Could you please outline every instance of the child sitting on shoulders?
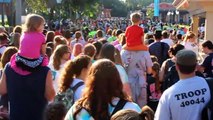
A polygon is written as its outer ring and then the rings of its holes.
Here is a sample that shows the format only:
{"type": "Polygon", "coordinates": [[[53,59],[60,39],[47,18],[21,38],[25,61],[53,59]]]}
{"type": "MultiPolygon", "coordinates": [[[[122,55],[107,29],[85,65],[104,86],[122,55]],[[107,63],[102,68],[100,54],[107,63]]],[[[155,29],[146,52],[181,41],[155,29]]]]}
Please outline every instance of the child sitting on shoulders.
{"type": "Polygon", "coordinates": [[[131,26],[127,27],[125,34],[126,38],[126,45],[123,46],[123,49],[133,51],[148,51],[148,47],[145,45],[144,44],[144,33],[143,28],[142,28],[139,26],[141,18],[141,15],[138,13],[132,13],[130,16],[132,24],[131,26]]]}
{"type": "Polygon", "coordinates": [[[21,36],[20,41],[20,47],[18,53],[12,56],[11,61],[11,66],[16,72],[20,74],[25,75],[29,74],[35,70],[40,66],[47,66],[48,62],[48,58],[46,55],[46,47],[45,42],[46,44],[45,37],[42,33],[44,29],[44,25],[45,21],[43,17],[39,15],[35,14],[30,14],[28,15],[27,16],[26,21],[24,25],[24,32],[21,36]]]}

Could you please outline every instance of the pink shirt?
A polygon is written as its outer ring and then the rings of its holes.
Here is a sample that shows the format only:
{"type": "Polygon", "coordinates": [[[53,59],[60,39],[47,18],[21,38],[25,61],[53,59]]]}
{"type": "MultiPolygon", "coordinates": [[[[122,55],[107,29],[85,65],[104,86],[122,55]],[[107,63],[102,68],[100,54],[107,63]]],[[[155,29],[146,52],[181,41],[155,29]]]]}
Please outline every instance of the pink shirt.
{"type": "Polygon", "coordinates": [[[30,58],[32,59],[39,58],[39,57],[41,54],[40,50],[41,51],[42,44],[45,44],[45,37],[42,33],[36,32],[26,32],[24,33],[23,33],[20,39],[20,43],[19,54],[24,57],[30,58]]]}
{"type": "Polygon", "coordinates": [[[114,47],[115,46],[119,44],[119,43],[118,39],[114,41],[111,43],[114,47]]]}

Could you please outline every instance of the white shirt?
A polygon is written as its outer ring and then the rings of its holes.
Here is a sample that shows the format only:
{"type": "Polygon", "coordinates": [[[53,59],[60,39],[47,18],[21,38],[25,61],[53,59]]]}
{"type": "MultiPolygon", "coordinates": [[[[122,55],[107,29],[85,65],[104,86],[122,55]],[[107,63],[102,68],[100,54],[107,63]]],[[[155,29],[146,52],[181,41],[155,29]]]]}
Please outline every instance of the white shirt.
{"type": "Polygon", "coordinates": [[[53,64],[51,61],[48,65],[49,68],[51,69],[53,81],[53,85],[56,92],[58,92],[59,78],[61,70],[61,68],[65,67],[64,66],[64,64],[62,64],[60,65],[60,69],[59,70],[55,70],[54,66],[53,68],[53,64]]]}
{"type": "Polygon", "coordinates": [[[6,46],[2,46],[0,49],[0,54],[2,54],[2,56],[7,47],[6,46]]]}
{"type": "Polygon", "coordinates": [[[125,70],[121,65],[117,64],[116,63],[116,67],[119,73],[121,80],[123,84],[128,83],[129,83],[128,76],[125,70]]]}
{"type": "MultiPolygon", "coordinates": [[[[81,98],[83,89],[85,88],[85,85],[81,85],[83,86],[78,87],[74,93],[74,101],[76,101],[81,98]]],[[[83,82],[83,80],[75,78],[74,77],[73,83],[72,81],[71,87],[74,87],[77,83],[82,82],[83,82]]]]}
{"type": "Polygon", "coordinates": [[[167,43],[170,47],[174,45],[174,43],[171,39],[167,38],[166,39],[162,39],[161,42],[167,43]]]}
{"type": "Polygon", "coordinates": [[[196,53],[197,57],[199,53],[198,52],[199,49],[197,44],[193,42],[182,42],[182,45],[186,46],[185,47],[185,49],[190,50],[191,50],[196,53]]]}
{"type": "Polygon", "coordinates": [[[180,80],[175,84],[166,90],[161,97],[155,114],[155,120],[201,120],[201,116],[203,108],[207,105],[210,99],[210,90],[207,83],[204,78],[198,77],[199,76],[195,76],[187,79],[181,80],[180,80]]]}
{"type": "Polygon", "coordinates": [[[199,30],[201,31],[199,32],[205,32],[205,27],[201,26],[199,30]]]}

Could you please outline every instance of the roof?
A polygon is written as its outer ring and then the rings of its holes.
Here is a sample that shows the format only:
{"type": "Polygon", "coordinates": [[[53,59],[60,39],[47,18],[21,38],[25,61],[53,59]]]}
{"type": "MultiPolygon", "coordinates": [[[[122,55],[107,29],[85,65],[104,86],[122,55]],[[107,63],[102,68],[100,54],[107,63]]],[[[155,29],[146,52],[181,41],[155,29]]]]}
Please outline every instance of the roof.
{"type": "Polygon", "coordinates": [[[189,0],[174,0],[174,2],[172,3],[177,9],[184,8],[182,9],[187,8],[189,7],[189,0]]]}

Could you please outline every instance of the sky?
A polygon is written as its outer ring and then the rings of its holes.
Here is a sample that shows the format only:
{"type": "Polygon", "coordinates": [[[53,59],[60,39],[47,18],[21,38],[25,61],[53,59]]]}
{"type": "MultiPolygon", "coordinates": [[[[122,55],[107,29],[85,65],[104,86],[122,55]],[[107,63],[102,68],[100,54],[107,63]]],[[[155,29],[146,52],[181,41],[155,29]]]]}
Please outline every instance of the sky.
{"type": "Polygon", "coordinates": [[[121,0],[119,1],[124,1],[125,2],[127,0],[121,0]]]}

